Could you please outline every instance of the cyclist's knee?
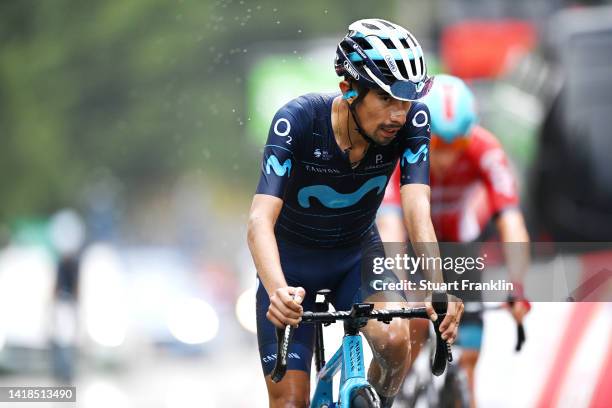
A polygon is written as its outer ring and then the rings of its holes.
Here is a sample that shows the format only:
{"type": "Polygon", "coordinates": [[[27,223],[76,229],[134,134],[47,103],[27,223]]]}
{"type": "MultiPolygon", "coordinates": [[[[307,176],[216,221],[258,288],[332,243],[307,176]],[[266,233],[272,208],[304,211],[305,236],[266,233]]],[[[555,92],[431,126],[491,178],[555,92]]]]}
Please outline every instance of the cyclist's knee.
{"type": "Polygon", "coordinates": [[[393,320],[389,325],[381,324],[375,329],[369,331],[370,342],[376,354],[389,363],[396,365],[403,365],[409,363],[410,347],[410,335],[409,326],[406,321],[398,320],[393,320]]]}
{"type": "Polygon", "coordinates": [[[270,402],[270,408],[305,408],[309,406],[309,398],[305,398],[296,396],[281,396],[275,397],[269,396],[270,402]]]}
{"type": "Polygon", "coordinates": [[[297,408],[308,407],[309,403],[309,378],[307,372],[299,370],[289,370],[281,382],[277,383],[273,383],[268,376],[266,379],[269,399],[271,408],[297,408]]]}
{"type": "Polygon", "coordinates": [[[479,357],[479,352],[478,350],[470,349],[462,350],[460,362],[462,366],[466,369],[474,369],[478,361],[479,357]]]}

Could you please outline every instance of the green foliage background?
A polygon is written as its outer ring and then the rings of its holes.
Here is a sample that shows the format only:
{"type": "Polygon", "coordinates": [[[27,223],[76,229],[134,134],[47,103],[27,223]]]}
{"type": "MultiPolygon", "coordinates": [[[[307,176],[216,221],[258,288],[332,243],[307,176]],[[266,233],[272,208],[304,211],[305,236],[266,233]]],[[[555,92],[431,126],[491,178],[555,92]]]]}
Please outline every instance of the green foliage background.
{"type": "Polygon", "coordinates": [[[66,205],[79,205],[83,190],[101,174],[111,175],[122,184],[122,194],[127,201],[136,200],[141,191],[170,183],[185,172],[195,172],[208,182],[253,192],[259,151],[245,137],[245,77],[253,57],[253,50],[271,41],[304,40],[328,36],[339,37],[352,20],[369,16],[392,16],[393,4],[385,2],[323,1],[294,2],[248,1],[187,1],[115,0],[82,2],[67,0],[41,1],[22,0],[0,3],[0,220],[43,213],[66,205]]]}

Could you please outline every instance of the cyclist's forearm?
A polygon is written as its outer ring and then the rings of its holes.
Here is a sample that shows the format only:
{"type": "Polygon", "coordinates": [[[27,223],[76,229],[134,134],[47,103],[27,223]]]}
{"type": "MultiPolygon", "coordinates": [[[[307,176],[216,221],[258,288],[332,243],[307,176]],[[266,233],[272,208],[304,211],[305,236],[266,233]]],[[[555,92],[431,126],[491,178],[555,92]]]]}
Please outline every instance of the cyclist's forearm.
{"type": "Polygon", "coordinates": [[[257,272],[259,279],[264,286],[268,294],[273,293],[276,289],[288,286],[281,268],[280,259],[274,231],[274,224],[268,221],[252,217],[249,221],[248,230],[248,244],[257,272]]]}
{"type": "MultiPolygon", "coordinates": [[[[416,256],[423,256],[427,259],[439,259],[440,255],[439,248],[431,220],[428,217],[427,220],[419,221],[419,225],[413,225],[414,234],[410,236],[411,243],[416,256]]],[[[425,263],[431,267],[426,267],[422,268],[426,278],[433,282],[443,282],[444,280],[441,271],[438,267],[439,262],[425,263]]],[[[406,224],[411,223],[406,220],[406,224]]]]}
{"type": "Polygon", "coordinates": [[[505,210],[499,217],[497,224],[501,240],[504,244],[504,253],[509,275],[511,281],[522,285],[530,263],[529,238],[527,230],[520,210],[505,210]]]}
{"type": "MultiPolygon", "coordinates": [[[[404,223],[413,248],[417,256],[423,256],[430,258],[439,259],[440,255],[437,240],[430,213],[430,204],[428,195],[418,190],[408,194],[408,189],[404,186],[406,193],[402,194],[402,205],[404,216],[404,223]]],[[[427,269],[423,269],[427,279],[433,282],[443,282],[442,274],[438,267],[438,262],[433,262],[433,268],[427,269]]]]}

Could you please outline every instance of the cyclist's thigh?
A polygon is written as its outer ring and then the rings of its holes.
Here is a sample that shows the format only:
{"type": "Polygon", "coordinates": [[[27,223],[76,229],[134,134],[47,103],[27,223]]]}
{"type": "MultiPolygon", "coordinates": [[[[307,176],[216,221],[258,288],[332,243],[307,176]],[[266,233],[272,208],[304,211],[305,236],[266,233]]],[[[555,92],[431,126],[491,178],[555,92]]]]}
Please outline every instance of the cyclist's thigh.
{"type": "Polygon", "coordinates": [[[403,290],[383,291],[378,289],[381,282],[390,283],[396,283],[400,281],[393,271],[385,268],[381,274],[374,273],[374,259],[385,257],[384,249],[377,230],[374,226],[364,239],[361,245],[357,247],[344,268],[345,273],[333,291],[332,301],[337,310],[349,310],[353,303],[369,301],[368,302],[384,301],[395,302],[405,302],[406,298],[403,290]]]}
{"type": "MultiPolygon", "coordinates": [[[[275,326],[267,319],[266,315],[270,303],[268,295],[263,285],[259,282],[256,297],[256,307],[257,331],[260,359],[264,375],[269,375],[273,369],[276,362],[277,345],[276,332],[275,326]]],[[[293,338],[288,351],[288,370],[301,370],[307,373],[310,373],[310,364],[312,353],[312,347],[314,336],[314,326],[305,324],[300,326],[295,330],[293,338]]],[[[302,303],[304,310],[312,310],[314,303],[314,297],[307,292],[304,300],[302,303]]],[[[289,285],[293,284],[289,281],[289,285]]]]}
{"type": "MultiPolygon", "coordinates": [[[[333,289],[343,277],[343,270],[351,263],[350,258],[355,251],[350,249],[333,250],[309,248],[287,242],[283,240],[278,240],[278,244],[281,266],[288,286],[300,286],[304,288],[306,293],[302,305],[305,311],[313,310],[317,289],[333,289]]],[[[256,300],[258,342],[263,372],[267,376],[272,370],[276,360],[277,341],[275,328],[266,316],[270,301],[264,286],[259,283],[256,300]]],[[[288,370],[301,370],[309,373],[310,369],[314,337],[314,326],[307,324],[302,324],[296,329],[288,353],[288,370]]]]}
{"type": "MultiPolygon", "coordinates": [[[[403,290],[385,291],[377,290],[374,281],[379,280],[386,282],[400,282],[392,270],[385,269],[382,274],[373,274],[373,259],[386,256],[376,229],[374,227],[364,241],[352,264],[343,279],[335,289],[333,299],[335,307],[339,310],[348,310],[353,303],[360,302],[374,303],[375,309],[396,309],[408,306],[403,290]]],[[[407,320],[395,319],[388,325],[374,320],[369,321],[363,331],[368,341],[387,345],[391,339],[402,339],[401,342],[407,342],[409,338],[409,324],[407,320]]]]}

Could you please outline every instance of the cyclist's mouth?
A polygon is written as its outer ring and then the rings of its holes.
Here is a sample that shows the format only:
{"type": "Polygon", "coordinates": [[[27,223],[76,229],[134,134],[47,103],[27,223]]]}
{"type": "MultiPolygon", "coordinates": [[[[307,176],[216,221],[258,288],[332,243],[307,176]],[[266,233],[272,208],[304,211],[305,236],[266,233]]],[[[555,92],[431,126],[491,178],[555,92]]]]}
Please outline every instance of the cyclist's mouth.
{"type": "Polygon", "coordinates": [[[384,136],[388,138],[394,137],[398,131],[399,131],[400,127],[382,127],[381,129],[383,133],[384,136]]]}

